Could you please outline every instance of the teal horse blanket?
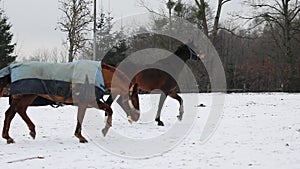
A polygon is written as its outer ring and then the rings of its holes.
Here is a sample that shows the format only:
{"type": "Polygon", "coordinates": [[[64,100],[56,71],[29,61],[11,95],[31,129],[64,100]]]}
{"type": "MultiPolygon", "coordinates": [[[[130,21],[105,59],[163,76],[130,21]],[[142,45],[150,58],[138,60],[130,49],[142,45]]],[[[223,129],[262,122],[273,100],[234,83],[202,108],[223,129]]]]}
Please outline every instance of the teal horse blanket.
{"type": "Polygon", "coordinates": [[[11,77],[11,85],[10,94],[44,94],[56,96],[61,96],[67,98],[71,97],[74,92],[72,88],[72,84],[76,84],[76,86],[81,86],[81,88],[87,86],[94,86],[96,98],[101,99],[105,91],[104,79],[102,73],[101,62],[91,61],[86,60],[82,61],[78,61],[69,63],[46,63],[33,61],[31,62],[18,63],[12,64],[8,67],[5,68],[0,71],[0,78],[3,77],[9,73],[11,77]]]}
{"type": "Polygon", "coordinates": [[[2,78],[8,75],[10,75],[10,67],[8,66],[0,70],[0,78],[2,78]]]}

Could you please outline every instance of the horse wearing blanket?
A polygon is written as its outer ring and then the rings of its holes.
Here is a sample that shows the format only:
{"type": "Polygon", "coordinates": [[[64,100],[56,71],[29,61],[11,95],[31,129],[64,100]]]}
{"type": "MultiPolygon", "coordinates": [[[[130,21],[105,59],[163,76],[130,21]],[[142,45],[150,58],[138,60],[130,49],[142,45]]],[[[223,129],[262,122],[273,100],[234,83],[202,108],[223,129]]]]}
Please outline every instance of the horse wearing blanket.
{"type": "Polygon", "coordinates": [[[30,134],[34,139],[36,135],[35,126],[26,113],[27,107],[31,105],[38,98],[42,98],[58,105],[67,104],[74,104],[78,105],[77,124],[75,132],[75,136],[79,138],[79,141],[83,143],[88,141],[81,135],[81,128],[86,108],[91,107],[97,108],[105,111],[106,115],[108,116],[105,127],[102,131],[103,135],[105,136],[112,124],[112,109],[104,102],[103,98],[105,87],[110,88],[111,86],[112,77],[118,82],[116,86],[121,98],[124,100],[122,105],[130,121],[137,121],[139,117],[139,107],[137,90],[137,86],[130,83],[130,81],[123,73],[111,66],[92,61],[77,61],[79,62],[65,63],[52,63],[30,62],[13,64],[1,70],[0,71],[0,93],[5,86],[9,86],[12,98],[10,108],[5,112],[5,117],[2,137],[6,139],[8,143],[14,143],[14,140],[8,135],[11,121],[17,112],[26,123],[30,130],[30,134]],[[134,85],[129,91],[127,84],[134,85]]]}

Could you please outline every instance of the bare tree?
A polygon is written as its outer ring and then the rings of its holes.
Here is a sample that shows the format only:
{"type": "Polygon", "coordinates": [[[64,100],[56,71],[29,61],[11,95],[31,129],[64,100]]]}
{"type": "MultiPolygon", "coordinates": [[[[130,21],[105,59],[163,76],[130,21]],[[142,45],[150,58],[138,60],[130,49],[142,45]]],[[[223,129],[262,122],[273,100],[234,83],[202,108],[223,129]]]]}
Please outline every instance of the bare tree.
{"type": "Polygon", "coordinates": [[[219,28],[219,24],[221,15],[222,8],[225,3],[232,1],[230,0],[217,0],[217,6],[214,18],[212,30],[210,35],[210,33],[208,25],[207,15],[206,10],[207,9],[209,5],[208,4],[205,0],[195,0],[195,2],[198,8],[198,19],[201,20],[204,34],[211,38],[212,43],[215,44],[215,40],[216,40],[219,28]]]}
{"type": "Polygon", "coordinates": [[[67,33],[67,42],[69,47],[68,54],[68,60],[69,62],[73,61],[74,58],[77,53],[84,47],[87,40],[86,35],[89,30],[88,27],[89,25],[92,21],[92,17],[90,11],[90,6],[92,2],[88,0],[89,1],[81,0],[61,0],[59,1],[60,5],[59,10],[63,12],[63,16],[60,20],[62,21],[58,22],[60,30],[67,33]]]}
{"type": "Polygon", "coordinates": [[[62,49],[54,48],[50,49],[52,50],[44,49],[37,49],[29,58],[23,59],[26,61],[34,61],[51,62],[55,62],[59,63],[66,62],[67,58],[65,57],[67,52],[62,49]]]}

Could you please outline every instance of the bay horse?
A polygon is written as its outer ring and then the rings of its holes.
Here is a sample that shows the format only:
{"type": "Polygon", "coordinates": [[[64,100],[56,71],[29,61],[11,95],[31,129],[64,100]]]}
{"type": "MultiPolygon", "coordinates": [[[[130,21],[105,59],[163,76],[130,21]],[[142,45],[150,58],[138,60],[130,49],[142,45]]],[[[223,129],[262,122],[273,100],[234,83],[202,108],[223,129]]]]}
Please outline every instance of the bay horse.
{"type": "Polygon", "coordinates": [[[182,98],[177,94],[179,88],[178,84],[176,80],[183,69],[185,64],[189,60],[200,60],[199,54],[194,51],[188,44],[180,44],[174,53],[163,59],[161,59],[151,64],[141,65],[135,64],[130,62],[126,62],[123,67],[117,67],[125,73],[128,72],[134,76],[132,80],[131,79],[131,84],[137,84],[138,89],[150,92],[157,89],[161,90],[161,95],[159,101],[158,110],[156,115],[155,120],[159,126],[164,126],[163,122],[160,118],[163,105],[166,98],[168,96],[177,100],[180,105],[179,110],[179,114],[177,117],[181,122],[184,111],[182,98]],[[172,71],[172,75],[165,71],[164,72],[164,67],[171,67],[172,71]],[[182,62],[178,63],[174,63],[174,57],[178,57],[182,62]]]}
{"type": "MultiPolygon", "coordinates": [[[[107,117],[105,126],[102,130],[103,135],[105,136],[112,125],[112,116],[113,112],[110,106],[99,99],[89,96],[84,96],[84,99],[80,98],[73,97],[65,98],[60,96],[56,96],[44,94],[17,94],[11,96],[12,98],[10,106],[6,112],[5,117],[2,135],[3,138],[6,139],[8,144],[16,142],[9,136],[9,130],[11,122],[17,112],[25,122],[29,128],[30,132],[30,136],[34,139],[36,136],[35,125],[28,116],[26,112],[27,108],[31,105],[36,98],[41,97],[51,101],[57,102],[61,102],[67,104],[75,104],[78,106],[77,119],[77,123],[75,131],[75,135],[79,140],[80,143],[84,143],[89,142],[81,135],[82,123],[83,119],[87,108],[92,107],[104,110],[107,117]]],[[[129,79],[123,73],[112,66],[102,63],[102,72],[105,85],[107,88],[111,88],[111,83],[113,76],[117,83],[113,86],[118,89],[117,90],[118,93],[123,100],[122,105],[128,117],[128,122],[137,121],[140,115],[139,109],[139,105],[137,85],[131,84],[129,79]],[[129,83],[131,87],[128,91],[129,86],[123,85],[129,83]]],[[[11,85],[11,78],[9,74],[7,76],[0,78],[0,94],[4,87],[11,85]]],[[[86,89],[79,85],[78,89],[82,91],[81,89],[86,89]]],[[[75,88],[77,84],[72,84],[75,88]]]]}

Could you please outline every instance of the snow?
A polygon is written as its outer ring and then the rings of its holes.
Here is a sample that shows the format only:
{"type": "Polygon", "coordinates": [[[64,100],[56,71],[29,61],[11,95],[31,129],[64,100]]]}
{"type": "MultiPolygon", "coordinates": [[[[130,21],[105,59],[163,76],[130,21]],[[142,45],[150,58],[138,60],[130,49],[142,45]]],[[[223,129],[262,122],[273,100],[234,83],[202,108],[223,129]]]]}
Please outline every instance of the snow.
{"type": "MultiPolygon", "coordinates": [[[[140,95],[142,116],[140,121],[131,125],[127,121],[121,108],[113,103],[114,114],[113,119],[113,126],[105,138],[101,134],[101,130],[104,126],[103,118],[105,112],[94,109],[89,109],[84,120],[83,134],[90,142],[82,145],[73,135],[76,122],[76,107],[66,106],[56,109],[49,106],[41,107],[29,107],[28,114],[36,125],[37,135],[35,141],[30,137],[28,128],[21,118],[17,114],[11,123],[10,134],[15,140],[16,144],[6,144],[6,140],[0,141],[0,168],[99,168],[107,169],[116,168],[130,169],[141,168],[145,169],[162,168],[182,169],[197,168],[237,168],[248,168],[267,169],[272,168],[285,169],[295,169],[300,167],[300,94],[276,93],[265,93],[260,94],[246,93],[242,94],[225,94],[224,108],[218,128],[209,140],[205,142],[200,140],[201,134],[211,111],[212,100],[215,94],[182,94],[185,112],[182,122],[178,122],[177,117],[179,105],[177,101],[168,98],[164,106],[161,119],[166,123],[164,127],[157,126],[153,120],[158,102],[159,95],[140,95]],[[181,136],[165,136],[176,128],[177,133],[184,132],[181,136]],[[157,152],[156,147],[149,146],[151,142],[161,148],[161,152],[157,152]],[[143,149],[139,146],[145,142],[143,149]],[[197,106],[204,103],[205,107],[197,106]],[[122,138],[129,138],[128,141],[122,138]]],[[[8,107],[8,98],[0,98],[0,125],[3,126],[5,112],[8,107]]]]}

